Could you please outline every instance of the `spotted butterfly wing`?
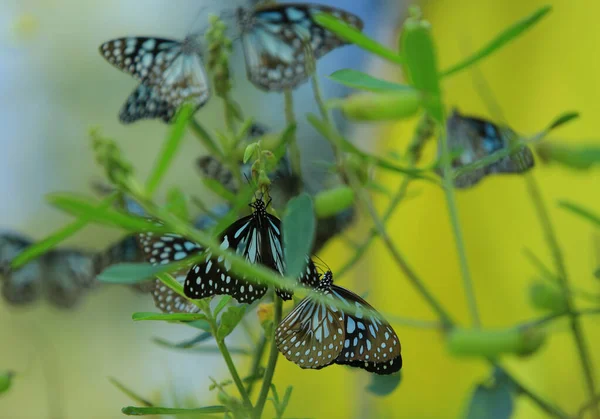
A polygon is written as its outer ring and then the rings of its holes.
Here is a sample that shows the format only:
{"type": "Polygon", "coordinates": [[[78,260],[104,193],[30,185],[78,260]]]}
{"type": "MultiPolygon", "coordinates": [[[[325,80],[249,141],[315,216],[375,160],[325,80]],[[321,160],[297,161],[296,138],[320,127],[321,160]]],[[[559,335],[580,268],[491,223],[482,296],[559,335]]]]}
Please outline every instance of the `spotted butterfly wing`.
{"type": "MultiPolygon", "coordinates": [[[[170,234],[159,235],[149,232],[138,234],[138,242],[148,262],[155,265],[167,264],[178,260],[182,260],[191,255],[196,254],[202,250],[201,246],[177,234],[170,234]]],[[[155,279],[151,291],[155,304],[161,311],[169,313],[187,313],[199,311],[198,307],[191,303],[168,287],[163,284],[161,280],[155,279]]],[[[187,273],[187,269],[174,273],[174,279],[180,283],[184,283],[187,273]]]]}
{"type": "Polygon", "coordinates": [[[119,115],[120,119],[123,123],[129,123],[146,118],[160,118],[166,122],[171,122],[178,108],[185,102],[193,103],[196,111],[207,102],[211,94],[201,55],[200,45],[191,35],[182,41],[150,37],[129,37],[116,39],[103,43],[100,47],[100,52],[111,64],[141,81],[140,84],[128,98],[119,115]]]}
{"type": "Polygon", "coordinates": [[[342,10],[320,5],[293,3],[289,4],[258,6],[253,10],[239,8],[237,14],[238,25],[241,31],[248,78],[258,88],[268,91],[281,91],[294,88],[307,80],[312,62],[338,47],[346,44],[346,42],[316,23],[313,16],[320,12],[334,15],[357,29],[362,30],[363,24],[359,17],[342,10]]]}
{"type": "Polygon", "coordinates": [[[399,340],[389,323],[369,313],[374,310],[366,301],[350,291],[333,284],[331,271],[327,271],[318,285],[317,290],[330,298],[355,307],[355,313],[349,313],[337,308],[332,304],[327,304],[313,300],[309,297],[305,298],[278,326],[275,337],[278,348],[286,358],[303,368],[319,369],[334,363],[358,367],[377,374],[391,374],[400,370],[402,366],[401,349],[399,340]]]}
{"type": "MultiPolygon", "coordinates": [[[[337,307],[324,303],[318,303],[306,297],[286,317],[276,329],[275,341],[279,351],[290,361],[306,369],[320,369],[334,363],[343,347],[344,337],[344,315],[337,307]]],[[[330,292],[331,280],[324,279],[316,286],[316,291],[333,298],[330,292]]],[[[319,282],[319,274],[316,272],[316,281],[319,282]]]]}
{"type": "Polygon", "coordinates": [[[354,367],[358,367],[377,374],[391,374],[400,370],[402,366],[401,347],[399,339],[389,323],[382,319],[369,314],[367,310],[374,311],[373,307],[363,299],[354,293],[337,285],[332,285],[331,292],[334,298],[349,304],[354,304],[357,310],[355,314],[344,313],[345,328],[345,337],[342,351],[334,362],[338,364],[344,364],[354,367]]]}
{"type": "Polygon", "coordinates": [[[0,234],[0,279],[2,296],[8,303],[16,305],[28,304],[38,299],[42,292],[42,284],[40,279],[44,270],[43,262],[42,258],[36,259],[16,270],[11,269],[10,264],[13,259],[33,243],[28,239],[12,233],[0,234]]]}

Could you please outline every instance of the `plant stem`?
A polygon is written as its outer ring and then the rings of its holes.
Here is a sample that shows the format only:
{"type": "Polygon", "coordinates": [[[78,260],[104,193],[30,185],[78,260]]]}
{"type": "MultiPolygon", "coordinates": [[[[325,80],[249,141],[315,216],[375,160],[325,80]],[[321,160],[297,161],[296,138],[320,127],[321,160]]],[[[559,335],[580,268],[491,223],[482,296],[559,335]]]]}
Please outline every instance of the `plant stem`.
{"type": "MultiPolygon", "coordinates": [[[[571,327],[584,375],[588,396],[591,400],[595,397],[596,391],[592,364],[579,319],[579,317],[576,313],[572,294],[569,288],[569,282],[563,255],[547,209],[538,185],[535,179],[530,173],[525,176],[527,188],[537,213],[546,240],[552,254],[560,285],[564,295],[571,327]]],[[[600,419],[600,407],[595,404],[592,408],[593,415],[596,419],[600,419]]]]}
{"type": "Polygon", "coordinates": [[[460,225],[455,197],[454,191],[453,176],[451,165],[450,156],[446,134],[446,130],[444,126],[440,126],[440,135],[442,152],[442,156],[441,160],[443,173],[442,184],[446,199],[451,224],[454,235],[462,276],[463,284],[469,309],[471,316],[473,326],[477,329],[481,326],[474,291],[473,284],[468,264],[462,231],[460,225]]]}
{"type": "Polygon", "coordinates": [[[274,304],[275,306],[273,324],[273,331],[271,339],[270,350],[269,357],[260,393],[254,411],[254,418],[259,419],[261,418],[264,407],[270,388],[279,352],[275,340],[275,334],[277,325],[281,322],[282,316],[282,300],[274,294],[274,304]]]}
{"type": "MultiPolygon", "coordinates": [[[[262,336],[259,341],[257,346],[256,346],[254,355],[253,359],[253,363],[251,368],[250,377],[254,377],[257,376],[261,366],[261,362],[266,346],[267,341],[266,337],[262,336]]],[[[249,380],[247,387],[247,391],[250,397],[254,388],[255,380],[249,380]]]]}
{"type": "MultiPolygon", "coordinates": [[[[302,180],[301,165],[301,155],[295,131],[291,136],[289,143],[290,156],[292,173],[298,177],[298,179],[302,180]]],[[[296,121],[294,112],[293,95],[291,90],[287,90],[284,92],[285,104],[285,113],[287,126],[295,125],[296,121]]]]}
{"type": "Polygon", "coordinates": [[[329,113],[324,101],[322,95],[319,82],[316,73],[313,73],[312,78],[313,95],[317,104],[322,118],[326,123],[331,125],[331,121],[329,113]]]}

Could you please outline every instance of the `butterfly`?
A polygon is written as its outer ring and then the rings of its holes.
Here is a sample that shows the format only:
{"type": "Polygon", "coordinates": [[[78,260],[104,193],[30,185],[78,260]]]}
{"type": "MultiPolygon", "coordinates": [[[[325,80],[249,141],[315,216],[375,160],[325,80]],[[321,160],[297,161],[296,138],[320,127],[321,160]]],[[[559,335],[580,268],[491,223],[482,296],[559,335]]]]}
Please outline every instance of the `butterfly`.
{"type": "Polygon", "coordinates": [[[327,271],[314,289],[329,298],[332,303],[322,303],[308,297],[304,298],[282,321],[275,331],[275,342],[280,352],[290,361],[305,369],[320,369],[335,363],[364,369],[370,372],[385,375],[394,373],[400,370],[402,366],[401,347],[399,339],[389,323],[368,313],[374,310],[372,306],[356,294],[344,288],[334,285],[331,271],[327,271]],[[336,301],[352,305],[357,309],[354,314],[347,313],[333,304],[336,301]]]}
{"type": "MultiPolygon", "coordinates": [[[[482,158],[510,146],[512,138],[516,138],[516,134],[508,128],[499,126],[483,119],[462,115],[455,109],[447,122],[448,144],[450,151],[459,151],[460,155],[452,160],[452,168],[458,168],[473,163],[482,158]]],[[[476,184],[489,174],[515,173],[522,173],[531,169],[534,165],[534,157],[530,149],[524,145],[513,153],[487,166],[460,175],[454,180],[456,188],[467,188],[476,184]]]]}
{"type": "Polygon", "coordinates": [[[147,118],[159,118],[166,122],[171,122],[178,108],[185,102],[192,103],[196,111],[207,102],[211,95],[209,84],[203,63],[200,44],[193,36],[188,36],[182,41],[151,37],[127,37],[114,39],[104,43],[98,48],[105,59],[119,69],[130,74],[141,82],[129,97],[119,113],[119,120],[124,123],[130,123],[147,118]]]}
{"type": "Polygon", "coordinates": [[[97,285],[94,258],[93,254],[71,249],[56,249],[50,251],[15,270],[11,268],[10,263],[19,254],[34,243],[32,241],[22,236],[10,233],[0,235],[0,277],[2,285],[1,290],[4,300],[13,305],[24,305],[32,303],[43,296],[54,306],[60,308],[72,308],[79,302],[83,294],[97,285]]]}
{"type": "Polygon", "coordinates": [[[362,30],[364,24],[359,17],[340,9],[315,4],[293,3],[291,4],[265,5],[249,9],[237,8],[237,22],[241,35],[248,79],[258,88],[267,91],[282,91],[295,88],[309,79],[312,61],[318,59],[334,49],[348,43],[316,23],[314,16],[318,13],[328,13],[342,20],[358,30],[362,30]]]}

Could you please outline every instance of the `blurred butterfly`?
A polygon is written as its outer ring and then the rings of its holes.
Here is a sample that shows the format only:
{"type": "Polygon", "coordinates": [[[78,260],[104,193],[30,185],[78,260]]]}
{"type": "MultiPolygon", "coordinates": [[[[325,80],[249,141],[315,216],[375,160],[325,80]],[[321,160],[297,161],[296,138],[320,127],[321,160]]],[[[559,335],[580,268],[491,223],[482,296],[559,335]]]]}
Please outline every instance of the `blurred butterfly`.
{"type": "Polygon", "coordinates": [[[237,8],[237,21],[242,40],[248,79],[258,88],[267,91],[281,91],[295,88],[302,83],[308,80],[313,62],[334,49],[348,43],[327,30],[315,22],[314,17],[317,13],[328,13],[342,20],[358,30],[362,30],[363,24],[360,18],[340,9],[315,4],[293,3],[292,4],[262,5],[249,9],[237,8]]]}
{"type": "Polygon", "coordinates": [[[335,363],[361,368],[374,373],[385,375],[395,373],[402,368],[401,346],[398,337],[389,323],[368,313],[374,308],[360,297],[347,289],[334,285],[331,271],[326,271],[315,290],[333,300],[356,306],[356,314],[346,313],[332,304],[318,302],[308,297],[302,300],[283,320],[276,329],[275,341],[280,352],[290,361],[305,369],[320,369],[335,363]]]}
{"type": "MultiPolygon", "coordinates": [[[[517,138],[516,134],[507,127],[500,127],[486,120],[462,115],[455,109],[447,122],[448,142],[450,151],[461,153],[452,162],[452,168],[459,168],[474,162],[495,152],[509,147],[513,138],[517,138]]],[[[454,181],[457,188],[467,188],[476,184],[486,176],[491,174],[514,173],[522,173],[531,169],[534,165],[534,159],[531,151],[527,146],[523,146],[511,154],[485,167],[476,169],[470,172],[459,175],[454,181]]]]}
{"type": "Polygon", "coordinates": [[[164,122],[171,122],[178,108],[185,102],[192,103],[196,111],[210,99],[211,92],[203,64],[200,43],[192,36],[188,36],[182,41],[151,37],[127,37],[114,39],[102,44],[99,49],[104,58],[119,69],[130,74],[141,82],[127,100],[120,112],[119,118],[122,123],[131,123],[141,119],[161,118],[164,122]]]}
{"type": "Polygon", "coordinates": [[[92,254],[74,250],[66,249],[52,250],[14,271],[10,266],[11,261],[34,242],[14,234],[2,234],[0,238],[0,273],[2,285],[2,295],[9,304],[22,305],[29,304],[37,300],[42,295],[53,305],[60,308],[72,308],[78,303],[82,295],[97,285],[94,258],[92,254]]]}

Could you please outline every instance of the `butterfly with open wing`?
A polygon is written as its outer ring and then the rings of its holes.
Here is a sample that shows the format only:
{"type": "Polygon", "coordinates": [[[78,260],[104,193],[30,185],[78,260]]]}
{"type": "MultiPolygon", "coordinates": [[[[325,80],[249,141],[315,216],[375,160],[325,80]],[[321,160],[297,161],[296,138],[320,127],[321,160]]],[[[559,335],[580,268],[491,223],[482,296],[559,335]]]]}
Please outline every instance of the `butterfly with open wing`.
{"type": "MultiPolygon", "coordinates": [[[[243,277],[239,277],[230,272],[231,266],[227,258],[213,256],[212,252],[189,240],[176,234],[156,235],[149,233],[139,233],[138,239],[147,261],[152,264],[165,264],[183,259],[204,252],[203,261],[192,266],[187,273],[180,272],[176,274],[178,281],[183,283],[183,289],[186,296],[191,299],[201,299],[217,295],[230,295],[241,303],[251,303],[263,297],[267,290],[267,286],[254,283],[243,277]]],[[[260,197],[251,205],[253,213],[238,220],[225,229],[219,238],[221,249],[231,249],[251,263],[260,263],[284,275],[285,265],[283,254],[283,245],[280,220],[267,212],[268,203],[260,197]]],[[[180,296],[176,295],[158,280],[153,295],[160,309],[177,312],[193,310],[195,306],[180,296]]],[[[311,260],[307,256],[307,267],[298,279],[300,283],[309,286],[314,286],[313,280],[318,272],[311,260]]],[[[275,290],[281,299],[288,300],[292,298],[292,291],[279,288],[275,290]]]]}
{"type": "Polygon", "coordinates": [[[191,34],[182,41],[152,37],[128,37],[113,39],[102,44],[99,49],[103,57],[114,66],[140,80],[140,84],[128,98],[120,112],[119,118],[122,123],[131,123],[141,119],[161,118],[164,122],[172,122],[178,108],[185,103],[192,103],[195,112],[208,101],[211,95],[208,79],[204,68],[200,43],[191,34]]]}
{"type": "Polygon", "coordinates": [[[315,22],[314,16],[319,13],[328,13],[342,20],[358,30],[362,30],[363,22],[359,17],[343,10],[317,4],[291,3],[289,4],[263,5],[248,9],[242,7],[237,9],[237,22],[241,35],[248,79],[259,89],[267,91],[282,91],[292,89],[307,81],[310,76],[310,71],[313,66],[312,61],[320,58],[334,49],[348,43],[315,22]]]}
{"type": "Polygon", "coordinates": [[[397,372],[402,368],[401,346],[399,339],[389,323],[381,318],[371,314],[374,310],[372,306],[356,294],[344,288],[334,285],[332,272],[328,270],[316,285],[315,290],[331,299],[354,307],[353,314],[348,313],[330,303],[323,303],[307,297],[300,302],[283,320],[277,328],[275,334],[275,341],[280,352],[290,361],[305,369],[320,369],[335,363],[361,368],[373,373],[385,375],[397,372]]]}
{"type": "MultiPolygon", "coordinates": [[[[450,151],[461,152],[452,162],[452,168],[458,168],[473,163],[493,153],[511,146],[511,141],[518,137],[509,127],[502,127],[486,120],[460,114],[455,108],[447,122],[448,144],[450,151]]],[[[523,173],[531,169],[535,163],[532,151],[524,144],[510,155],[488,165],[457,176],[454,183],[457,188],[466,188],[474,186],[485,177],[492,174],[516,174],[523,173]]]]}

